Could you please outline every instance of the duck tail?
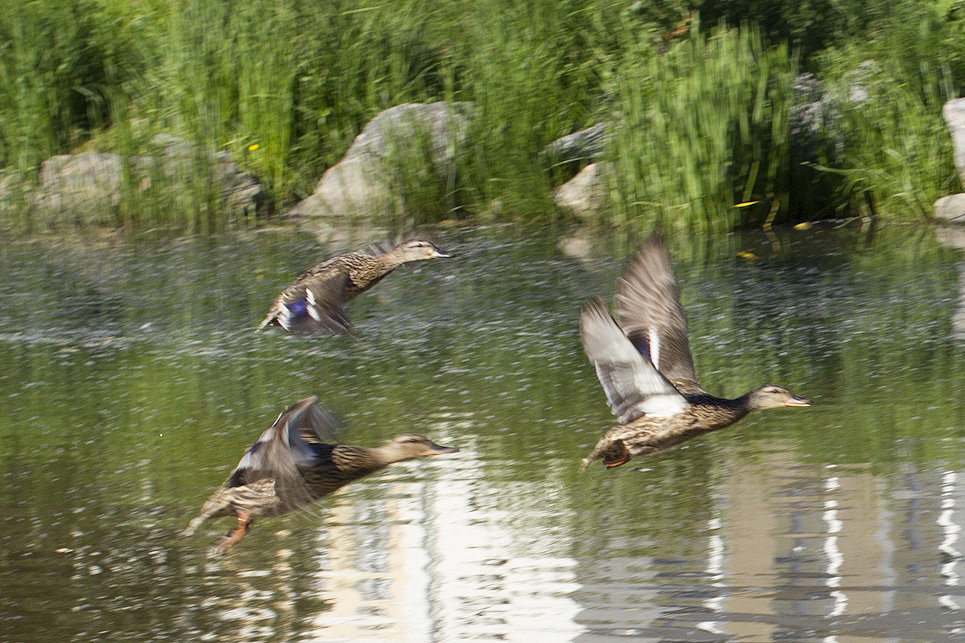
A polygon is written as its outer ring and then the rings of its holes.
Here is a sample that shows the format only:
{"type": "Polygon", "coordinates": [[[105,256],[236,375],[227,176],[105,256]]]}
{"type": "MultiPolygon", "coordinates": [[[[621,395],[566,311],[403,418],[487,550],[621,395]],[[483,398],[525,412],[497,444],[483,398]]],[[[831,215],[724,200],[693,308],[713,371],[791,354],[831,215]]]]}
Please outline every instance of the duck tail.
{"type": "Polygon", "coordinates": [[[580,474],[584,473],[587,467],[590,463],[590,459],[587,457],[581,460],[579,471],[580,474]]]}
{"type": "Polygon", "coordinates": [[[274,322],[277,316],[276,312],[272,311],[263,319],[257,327],[256,330],[261,330],[265,328],[274,322]]]}

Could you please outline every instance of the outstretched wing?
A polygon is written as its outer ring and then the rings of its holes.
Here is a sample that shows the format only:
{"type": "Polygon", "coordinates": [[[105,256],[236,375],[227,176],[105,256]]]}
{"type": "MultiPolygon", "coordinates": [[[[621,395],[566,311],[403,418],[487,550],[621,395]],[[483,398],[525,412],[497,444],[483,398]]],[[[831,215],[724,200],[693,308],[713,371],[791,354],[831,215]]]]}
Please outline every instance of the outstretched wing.
{"type": "Polygon", "coordinates": [[[321,274],[309,272],[301,276],[278,296],[259,328],[276,323],[288,331],[322,332],[353,335],[350,323],[344,312],[345,292],[350,277],[340,271],[327,271],[321,274]]]}
{"type": "Polygon", "coordinates": [[[620,325],[634,346],[671,382],[685,394],[700,391],[689,346],[686,320],[681,306],[668,252],[660,235],[654,233],[628,263],[618,285],[618,317],[620,325]]]}
{"type": "Polygon", "coordinates": [[[299,469],[310,468],[316,461],[318,454],[311,444],[334,440],[334,430],[339,426],[334,416],[315,405],[316,397],[310,397],[296,403],[281,413],[275,421],[246,452],[224,485],[226,488],[250,486],[264,480],[274,480],[275,494],[287,509],[294,509],[310,502],[314,499],[299,469]]]}
{"type": "Polygon", "coordinates": [[[674,415],[688,406],[688,402],[678,391],[631,342],[607,311],[602,301],[596,297],[586,302],[581,315],[581,335],[584,349],[596,372],[606,394],[609,406],[622,423],[627,423],[643,415],[662,416],[674,415]]]}

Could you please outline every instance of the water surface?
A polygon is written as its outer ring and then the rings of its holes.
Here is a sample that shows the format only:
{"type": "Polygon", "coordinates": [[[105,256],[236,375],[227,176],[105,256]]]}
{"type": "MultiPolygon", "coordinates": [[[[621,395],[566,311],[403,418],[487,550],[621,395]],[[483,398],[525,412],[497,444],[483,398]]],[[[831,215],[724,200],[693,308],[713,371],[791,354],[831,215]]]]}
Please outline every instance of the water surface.
{"type": "Polygon", "coordinates": [[[477,229],[442,231],[437,241],[460,256],[404,268],[346,307],[362,340],[252,332],[278,289],[328,252],[346,247],[296,233],[267,232],[241,238],[155,242],[39,242],[7,244],[0,257],[0,640],[416,641],[792,640],[801,641],[947,640],[965,635],[961,524],[965,523],[965,429],[962,252],[942,245],[931,227],[895,227],[874,231],[822,229],[676,239],[672,246],[697,369],[705,389],[732,396],[765,382],[780,383],[815,400],[812,408],[758,412],[728,430],[610,472],[596,466],[580,477],[577,464],[613,420],[579,344],[580,302],[591,295],[610,297],[631,244],[548,232],[477,229]],[[461,448],[458,455],[402,464],[348,487],[302,514],[261,520],[238,546],[220,560],[206,553],[232,521],[210,522],[190,539],[177,535],[250,444],[286,405],[312,393],[345,420],[344,442],[370,445],[409,430],[461,448]]]}

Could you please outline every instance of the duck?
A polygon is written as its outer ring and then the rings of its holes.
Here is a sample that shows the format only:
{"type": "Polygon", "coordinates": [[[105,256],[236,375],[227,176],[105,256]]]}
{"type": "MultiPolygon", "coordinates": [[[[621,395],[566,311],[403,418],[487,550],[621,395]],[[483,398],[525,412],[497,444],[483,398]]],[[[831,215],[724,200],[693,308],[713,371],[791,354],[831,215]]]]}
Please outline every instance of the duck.
{"type": "Polygon", "coordinates": [[[337,444],[334,434],[341,424],[333,414],[316,404],[317,398],[313,396],[297,402],[282,412],[273,423],[244,454],[239,463],[224,482],[201,507],[200,515],[192,520],[181,535],[191,536],[201,524],[210,519],[235,516],[238,522],[213,549],[214,554],[222,554],[244,537],[257,517],[278,515],[298,510],[352,482],[400,461],[458,452],[458,448],[438,445],[422,435],[408,433],[396,436],[378,448],[337,444]]]}
{"type": "Polygon", "coordinates": [[[681,305],[669,254],[661,234],[653,233],[628,262],[618,283],[617,320],[608,311],[603,301],[597,297],[586,300],[581,312],[581,339],[585,353],[594,367],[608,404],[620,423],[604,433],[590,453],[581,463],[581,471],[598,459],[606,469],[618,467],[638,456],[650,456],[673,448],[701,435],[728,427],[754,411],[784,407],[808,407],[812,402],[782,386],[767,384],[733,399],[718,397],[707,392],[698,383],[689,343],[686,319],[681,305]]]}
{"type": "Polygon", "coordinates": [[[389,249],[377,244],[365,249],[335,256],[319,263],[299,276],[276,297],[258,329],[276,325],[289,332],[302,331],[354,336],[354,331],[343,309],[345,303],[370,289],[398,267],[411,262],[440,258],[450,258],[452,254],[441,250],[429,240],[418,238],[405,241],[389,249]]]}

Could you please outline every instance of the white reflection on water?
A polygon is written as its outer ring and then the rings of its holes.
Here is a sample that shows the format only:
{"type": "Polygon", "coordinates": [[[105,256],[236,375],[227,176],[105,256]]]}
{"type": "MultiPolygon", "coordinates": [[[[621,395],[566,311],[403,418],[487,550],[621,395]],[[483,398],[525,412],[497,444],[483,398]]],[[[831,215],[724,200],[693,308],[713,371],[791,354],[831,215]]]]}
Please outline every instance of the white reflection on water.
{"type": "MultiPolygon", "coordinates": [[[[824,551],[828,558],[828,563],[826,571],[829,577],[826,582],[827,587],[832,588],[830,595],[834,600],[834,604],[829,616],[839,616],[844,613],[848,605],[847,595],[839,589],[841,582],[840,571],[845,558],[838,546],[838,536],[833,534],[840,532],[844,523],[838,519],[838,501],[834,499],[826,499],[824,505],[826,509],[822,517],[827,524],[827,533],[831,534],[825,540],[824,551]]],[[[824,481],[824,488],[826,493],[830,493],[840,488],[839,480],[835,475],[824,481]]]]}
{"type": "MultiPolygon", "coordinates": [[[[708,529],[712,531],[709,537],[708,550],[708,558],[706,572],[712,581],[711,585],[716,588],[725,588],[723,581],[724,541],[720,535],[721,521],[718,516],[708,521],[708,529]]],[[[725,594],[722,589],[720,594],[703,602],[704,606],[712,612],[718,613],[723,611],[725,594]]],[[[697,627],[712,634],[727,634],[719,626],[717,622],[708,620],[698,623],[697,627]]]]}
{"type": "MultiPolygon", "coordinates": [[[[761,463],[751,464],[740,458],[728,459],[727,471],[714,491],[715,516],[707,524],[707,555],[704,579],[694,575],[690,591],[699,595],[702,585],[715,594],[701,603],[713,617],[690,621],[707,634],[743,640],[806,639],[833,640],[848,632],[873,640],[888,640],[895,628],[908,627],[907,619],[913,616],[929,636],[955,620],[928,604],[929,586],[959,587],[961,554],[955,547],[961,530],[961,496],[955,472],[914,472],[903,478],[881,479],[864,466],[814,468],[792,461],[780,453],[772,453],[761,463]],[[929,547],[938,548],[940,564],[930,570],[920,562],[929,547]],[[922,519],[935,510],[934,530],[922,519]],[[889,508],[896,503],[898,514],[889,508]]],[[[668,597],[681,586],[649,583],[657,592],[645,598],[658,612],[645,622],[684,635],[688,624],[685,612],[660,612],[661,594],[668,597]]],[[[959,610],[960,590],[941,594],[938,609],[959,610]]],[[[597,623],[598,632],[607,629],[602,621],[597,623]]]]}
{"type": "MultiPolygon", "coordinates": [[[[519,531],[504,503],[508,490],[487,489],[479,474],[483,466],[471,445],[462,444],[460,454],[446,461],[431,459],[400,466],[383,476],[384,493],[373,499],[357,496],[333,506],[331,519],[318,531],[318,589],[333,601],[330,609],[316,615],[301,640],[352,641],[381,640],[446,641],[500,638],[518,640],[522,632],[527,641],[568,641],[585,629],[574,621],[580,606],[568,596],[575,588],[575,560],[532,550],[561,551],[566,542],[550,535],[542,547],[533,547],[530,538],[519,531]]],[[[437,421],[427,431],[445,444],[458,442],[452,435],[468,435],[468,422],[437,421]]],[[[546,488],[519,501],[533,505],[526,509],[537,525],[547,520],[546,488]]]]}
{"type": "MultiPolygon", "coordinates": [[[[928,586],[959,587],[960,501],[955,472],[918,472],[883,480],[866,466],[808,466],[777,452],[754,464],[730,452],[720,484],[715,485],[713,517],[707,520],[703,553],[693,560],[619,555],[622,539],[612,539],[612,549],[582,561],[554,553],[568,550],[575,534],[552,530],[547,525],[573,517],[548,515],[560,511],[549,483],[529,482],[536,490],[522,499],[512,491],[517,482],[487,480],[472,444],[465,446],[457,461],[432,460],[401,467],[374,484],[379,494],[355,494],[336,504],[317,537],[316,590],[331,603],[314,615],[300,640],[364,641],[369,640],[448,641],[491,639],[538,641],[594,640],[615,637],[843,641],[859,634],[866,640],[890,640],[895,627],[908,627],[907,618],[921,619],[924,635],[943,631],[941,623],[954,621],[935,612],[935,595],[942,610],[957,610],[960,593],[929,594],[928,586]],[[928,549],[943,556],[931,573],[917,562],[928,549]],[[933,509],[937,517],[922,520],[933,509]]],[[[252,608],[244,614],[248,634],[257,639],[258,626],[271,618],[252,608]]]]}
{"type": "MultiPolygon", "coordinates": [[[[942,474],[941,489],[941,509],[936,523],[941,527],[944,538],[938,548],[947,562],[941,565],[941,575],[945,577],[945,585],[952,586],[959,586],[960,577],[956,570],[957,565],[961,562],[962,554],[954,546],[958,540],[961,527],[955,519],[956,515],[956,493],[962,493],[956,489],[957,476],[955,472],[947,471],[942,474]]],[[[939,597],[939,602],[943,607],[953,609],[960,609],[960,605],[949,594],[944,594],[939,597]]],[[[961,522],[961,515],[957,518],[961,522]]]]}

